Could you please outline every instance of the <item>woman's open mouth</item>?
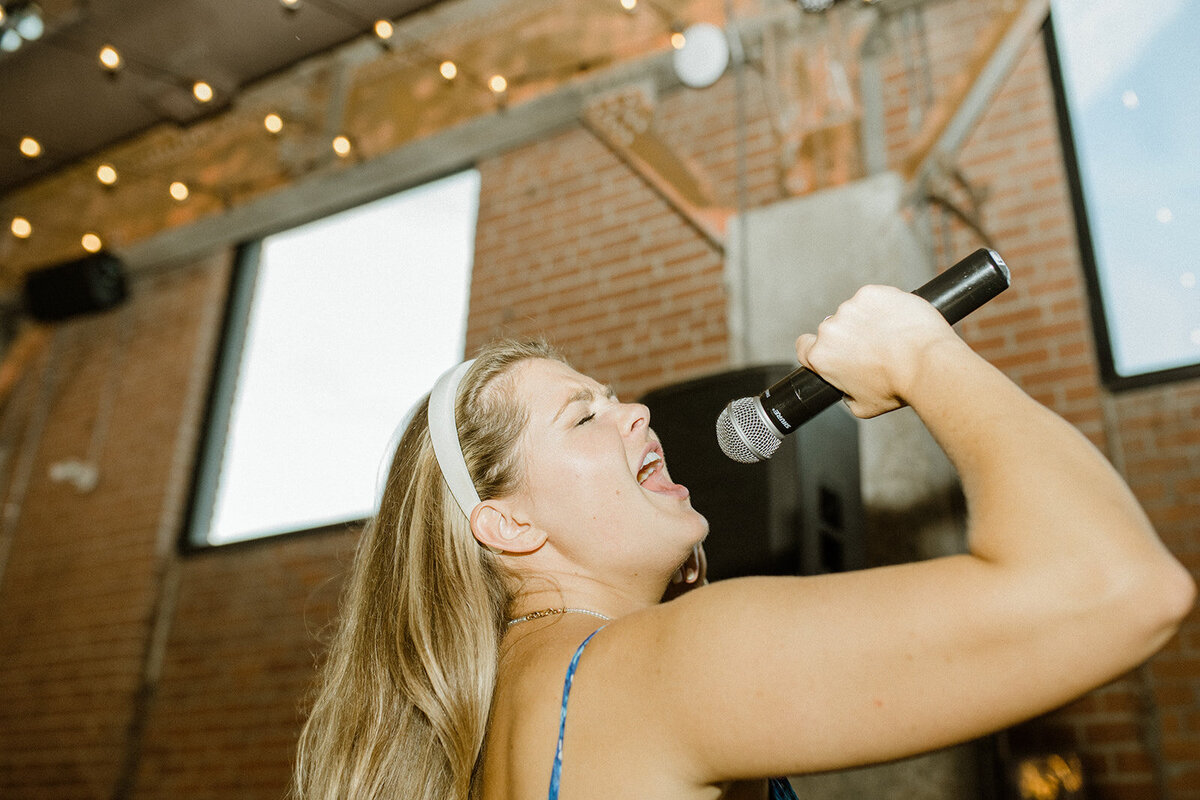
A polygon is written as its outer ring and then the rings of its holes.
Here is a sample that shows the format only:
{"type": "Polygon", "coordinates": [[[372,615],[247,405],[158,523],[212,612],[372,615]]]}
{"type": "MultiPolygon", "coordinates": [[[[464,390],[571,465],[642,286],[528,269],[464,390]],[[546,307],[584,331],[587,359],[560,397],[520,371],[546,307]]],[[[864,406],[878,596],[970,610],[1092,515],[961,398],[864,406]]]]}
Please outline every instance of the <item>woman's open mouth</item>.
{"type": "Polygon", "coordinates": [[[672,482],[666,470],[662,454],[655,449],[651,449],[644,455],[642,464],[637,474],[637,482],[651,492],[682,498],[689,497],[689,492],[686,487],[672,482]]]}

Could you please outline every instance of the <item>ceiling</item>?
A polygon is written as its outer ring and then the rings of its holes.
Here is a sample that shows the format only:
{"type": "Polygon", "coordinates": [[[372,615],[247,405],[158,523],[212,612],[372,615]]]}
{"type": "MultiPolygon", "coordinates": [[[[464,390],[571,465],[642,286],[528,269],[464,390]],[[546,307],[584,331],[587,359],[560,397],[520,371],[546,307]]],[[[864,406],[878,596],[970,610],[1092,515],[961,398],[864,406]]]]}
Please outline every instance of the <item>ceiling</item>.
{"type": "MultiPolygon", "coordinates": [[[[164,121],[185,125],[220,111],[238,89],[328,49],[370,33],[377,18],[392,21],[434,4],[439,0],[299,0],[291,10],[279,0],[37,0],[46,27],[42,36],[11,53],[0,51],[0,196],[164,121]],[[105,44],[117,48],[125,63],[114,75],[101,68],[98,54],[105,44]],[[207,81],[217,91],[212,103],[200,104],[191,95],[191,85],[197,78],[207,81]],[[17,144],[28,135],[42,145],[42,156],[32,159],[22,155],[17,144]]],[[[10,27],[27,1],[0,0],[10,27]]]]}

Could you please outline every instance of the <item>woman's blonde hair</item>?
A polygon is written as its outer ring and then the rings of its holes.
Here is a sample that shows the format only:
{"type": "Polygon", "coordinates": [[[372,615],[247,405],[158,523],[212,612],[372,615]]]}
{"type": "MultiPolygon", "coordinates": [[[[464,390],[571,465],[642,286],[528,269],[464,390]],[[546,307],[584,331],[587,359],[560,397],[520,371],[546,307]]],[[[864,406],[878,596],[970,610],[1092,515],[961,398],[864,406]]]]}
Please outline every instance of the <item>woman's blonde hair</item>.
{"type": "MultiPolygon", "coordinates": [[[[429,440],[425,398],[404,431],[389,470],[378,513],[364,528],[343,596],[339,624],[320,671],[314,704],[299,739],[294,794],[304,800],[391,798],[399,800],[466,798],[472,794],[494,687],[498,652],[510,601],[510,581],[495,556],[478,543],[444,481],[429,440]]],[[[481,500],[509,495],[518,490],[523,477],[517,445],[527,414],[514,395],[511,368],[527,358],[561,359],[546,343],[502,341],[484,347],[463,379],[456,402],[459,437],[466,463],[481,500]]]]}

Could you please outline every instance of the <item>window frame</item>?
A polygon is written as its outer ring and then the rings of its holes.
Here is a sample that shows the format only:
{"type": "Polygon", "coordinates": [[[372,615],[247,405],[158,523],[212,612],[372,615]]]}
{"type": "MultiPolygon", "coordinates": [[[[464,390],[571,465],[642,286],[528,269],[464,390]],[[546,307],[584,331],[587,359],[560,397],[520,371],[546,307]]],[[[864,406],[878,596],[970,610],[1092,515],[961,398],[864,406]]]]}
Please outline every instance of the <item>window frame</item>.
{"type": "MultiPolygon", "coordinates": [[[[284,529],[257,535],[214,542],[209,539],[216,508],[216,494],[229,441],[236,394],[261,271],[264,241],[274,235],[284,233],[471,171],[479,172],[475,164],[466,164],[413,184],[395,188],[383,195],[369,197],[269,231],[236,245],[224,301],[224,309],[212,356],[209,381],[201,423],[198,429],[184,511],[177,539],[178,550],[184,555],[249,547],[287,537],[347,531],[364,526],[370,520],[369,516],[300,528],[284,529]]],[[[474,264],[473,257],[468,265],[464,318],[469,313],[470,285],[474,264]]]]}
{"type": "Polygon", "coordinates": [[[1110,322],[1105,308],[1104,297],[1076,145],[1052,13],[1048,13],[1042,30],[1051,80],[1067,181],[1072,205],[1078,249],[1082,265],[1096,351],[1102,382],[1107,389],[1116,392],[1153,386],[1200,377],[1200,359],[1191,364],[1125,375],[1117,371],[1113,352],[1110,322]]]}
{"type": "Polygon", "coordinates": [[[198,438],[187,502],[179,544],[184,554],[245,548],[288,537],[331,532],[340,532],[364,525],[369,518],[364,518],[294,530],[288,530],[225,542],[210,542],[207,537],[215,507],[214,499],[230,428],[234,399],[261,262],[263,236],[237,246],[228,286],[220,332],[217,338],[204,416],[197,434],[198,438]]]}

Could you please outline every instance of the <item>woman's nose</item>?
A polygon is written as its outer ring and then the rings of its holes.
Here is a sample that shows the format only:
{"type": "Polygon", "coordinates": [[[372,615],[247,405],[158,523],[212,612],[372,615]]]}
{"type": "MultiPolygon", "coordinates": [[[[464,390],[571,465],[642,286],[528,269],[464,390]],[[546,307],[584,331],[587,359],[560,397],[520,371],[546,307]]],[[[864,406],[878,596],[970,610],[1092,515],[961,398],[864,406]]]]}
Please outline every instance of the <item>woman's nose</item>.
{"type": "Polygon", "coordinates": [[[650,411],[648,407],[640,403],[622,403],[622,412],[625,416],[628,432],[636,432],[649,425],[650,411]]]}

